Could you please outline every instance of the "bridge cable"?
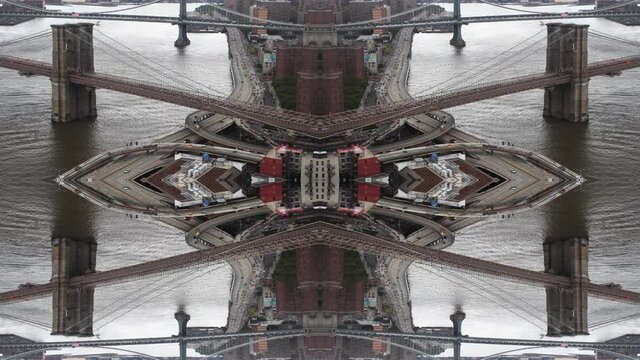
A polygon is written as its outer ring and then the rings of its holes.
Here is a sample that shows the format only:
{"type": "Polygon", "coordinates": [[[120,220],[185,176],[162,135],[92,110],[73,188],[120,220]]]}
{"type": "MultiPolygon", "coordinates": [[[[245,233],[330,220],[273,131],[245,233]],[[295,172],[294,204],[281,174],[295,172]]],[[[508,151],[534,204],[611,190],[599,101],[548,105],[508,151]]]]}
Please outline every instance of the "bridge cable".
{"type": "MultiPolygon", "coordinates": [[[[545,14],[549,15],[554,14],[559,14],[562,12],[544,12],[528,10],[514,8],[489,1],[485,0],[477,0],[488,5],[509,10],[525,13],[536,14],[545,14]]],[[[637,0],[632,0],[635,1],[637,0]]]]}
{"type": "Polygon", "coordinates": [[[549,314],[544,310],[535,306],[529,302],[512,294],[507,293],[514,299],[510,301],[507,297],[500,295],[504,293],[498,286],[487,281],[478,274],[473,274],[479,282],[483,283],[487,286],[495,289],[497,293],[469,280],[469,278],[464,278],[454,273],[450,270],[446,270],[451,274],[457,277],[462,281],[467,281],[479,287],[483,290],[493,295],[497,298],[505,301],[510,305],[515,306],[515,307],[548,325],[548,318],[555,320],[558,324],[563,325],[570,329],[574,330],[574,327],[570,324],[549,314]],[[531,312],[519,303],[529,306],[532,309],[544,314],[541,317],[536,314],[531,312]],[[546,314],[547,319],[544,318],[546,314]]]}
{"type": "Polygon", "coordinates": [[[492,6],[510,10],[518,12],[535,14],[546,15],[551,15],[568,14],[566,15],[577,14],[575,15],[581,14],[598,13],[628,5],[640,1],[640,0],[631,0],[601,8],[590,10],[584,10],[577,12],[543,12],[527,10],[514,8],[494,3],[490,1],[484,0],[478,0],[481,2],[492,6]]]}
{"type": "Polygon", "coordinates": [[[429,2],[421,4],[417,7],[408,10],[388,16],[382,18],[362,21],[337,24],[334,26],[337,28],[348,27],[353,26],[374,24],[385,23],[389,20],[394,19],[401,16],[424,11],[430,6],[439,2],[439,0],[430,0],[429,2]]]}
{"type": "Polygon", "coordinates": [[[130,309],[114,318],[102,325],[97,328],[96,331],[106,326],[116,320],[136,309],[152,300],[153,300],[166,293],[180,286],[184,285],[193,281],[201,277],[219,269],[227,264],[221,264],[203,273],[198,273],[192,278],[188,280],[179,283],[167,289],[166,291],[158,293],[156,296],[146,300],[146,301],[130,309]]]}
{"type": "MultiPolygon", "coordinates": [[[[435,275],[464,288],[481,297],[491,302],[495,303],[501,307],[533,325],[541,330],[544,330],[544,328],[538,325],[509,307],[496,301],[496,300],[482,293],[475,290],[466,284],[470,283],[475,285],[495,296],[497,296],[483,288],[463,277],[454,275],[454,274],[446,269],[439,269],[447,273],[450,275],[458,278],[462,282],[457,282],[447,277],[432,270],[427,268],[421,264],[417,263],[416,266],[421,269],[429,272],[435,275]]],[[[538,320],[542,321],[535,315],[523,310],[524,312],[538,320]]],[[[508,301],[504,300],[510,305],[516,305],[508,301]]],[[[521,310],[523,309],[519,306],[515,307],[521,310]]],[[[501,297],[497,297],[499,301],[501,297]]]]}
{"type": "Polygon", "coordinates": [[[626,315],[626,316],[594,324],[593,325],[589,330],[595,330],[599,329],[623,322],[634,319],[640,317],[640,313],[635,313],[637,314],[626,315]]]}
{"type": "MultiPolygon", "coordinates": [[[[134,50],[103,33],[98,30],[95,31],[129,51],[126,52],[118,49],[111,45],[107,42],[99,38],[96,39],[114,51],[127,57],[144,67],[168,79],[184,86],[187,88],[204,95],[212,95],[207,93],[207,90],[212,91],[214,96],[217,96],[224,99],[226,96],[218,91],[209,87],[175,71],[170,68],[140,54],[134,50]],[[151,66],[148,62],[152,63],[176,75],[178,77],[173,77],[166,74],[162,73],[157,69],[151,66]],[[188,81],[203,87],[203,90],[187,82],[188,81]],[[134,58],[133,55],[141,57],[144,61],[134,58]]],[[[153,78],[155,76],[149,75],[153,78]]]]}
{"type": "MultiPolygon", "coordinates": [[[[518,49],[516,53],[520,52],[519,47],[524,45],[532,39],[544,32],[544,28],[537,33],[497,55],[485,61],[477,66],[475,66],[440,83],[432,86],[419,92],[419,93],[414,96],[418,97],[430,90],[436,89],[451,81],[456,81],[452,84],[447,85],[444,89],[450,89],[456,86],[467,82],[471,79],[483,74],[483,72],[498,65],[501,62],[506,61],[500,58],[504,56],[510,57],[511,56],[510,52],[518,49]],[[464,77],[462,76],[468,74],[472,75],[464,77]]],[[[441,89],[436,92],[440,92],[443,90],[441,89]]],[[[536,40],[537,42],[542,40],[536,40]]]]}
{"type": "MultiPolygon", "coordinates": [[[[435,273],[438,276],[464,287],[463,283],[469,283],[469,282],[479,287],[483,290],[504,301],[539,320],[545,323],[547,321],[530,312],[520,305],[515,303],[512,301],[501,296],[502,291],[495,285],[485,280],[477,273],[470,271],[468,273],[475,276],[478,281],[482,282],[488,286],[495,288],[497,288],[498,294],[470,280],[469,278],[463,277],[455,273],[451,270],[445,267],[439,266],[435,266],[433,263],[428,265],[438,268],[442,271],[461,280],[462,283],[458,283],[439,274],[435,273]]],[[[536,307],[524,300],[514,296],[514,299],[529,306],[535,310],[543,312],[542,309],[536,307]]],[[[547,315],[547,316],[572,329],[572,326],[554,317],[547,315]]],[[[417,266],[429,272],[434,273],[433,271],[423,267],[424,266],[417,266]]],[[[466,288],[483,297],[482,295],[467,287],[466,288]]],[[[503,305],[500,305],[509,311],[512,311],[503,305]]],[[[538,325],[531,323],[535,326],[538,325]]]]}
{"type": "MultiPolygon", "coordinates": [[[[161,0],[153,0],[146,3],[141,4],[133,6],[128,8],[112,10],[97,12],[89,12],[85,11],[81,12],[72,12],[72,13],[84,15],[84,14],[95,15],[114,13],[119,12],[136,9],[160,2],[161,0]]],[[[50,13],[61,14],[60,10],[49,10],[42,8],[33,7],[31,6],[13,2],[9,0],[0,0],[0,2],[4,2],[15,6],[31,10],[40,13],[50,13]]]]}
{"type": "Polygon", "coordinates": [[[100,34],[111,40],[117,44],[123,47],[129,51],[158,66],[176,75],[180,79],[185,79],[197,85],[201,86],[206,89],[212,90],[216,94],[221,97],[225,98],[227,96],[216,90],[212,89],[208,86],[177,72],[169,67],[158,62],[150,58],[148,58],[132,49],[128,47],[122,43],[98,30],[95,30],[100,34]]]}
{"type": "MultiPolygon", "coordinates": [[[[117,56],[99,47],[98,49],[122,63],[123,63],[122,55],[132,60],[143,68],[137,67],[129,63],[126,64],[138,70],[144,74],[161,83],[164,83],[163,79],[167,79],[180,84],[197,93],[208,96],[212,96],[211,95],[181,80],[176,79],[161,73],[157,70],[140,60],[132,56],[126,52],[120,50],[96,37],[97,40],[102,42],[106,46],[113,51],[117,53],[117,56]],[[144,70],[145,68],[150,70],[154,73],[150,73],[144,70]],[[162,78],[157,78],[158,74],[164,77],[162,78]]],[[[68,31],[68,33],[76,37],[81,41],[89,45],[94,45],[84,39],[68,31]]]]}
{"type": "MultiPolygon", "coordinates": [[[[480,81],[491,77],[497,73],[511,66],[515,63],[520,62],[524,59],[538,52],[538,51],[546,49],[547,46],[556,42],[561,41],[565,37],[570,36],[573,32],[572,30],[566,34],[550,43],[544,45],[537,49],[532,47],[525,49],[519,51],[507,57],[504,61],[516,58],[512,61],[507,63],[503,63],[495,66],[493,71],[480,74],[478,76],[482,75],[483,77],[474,81],[471,85],[471,87],[475,87],[490,84],[494,82],[491,82],[484,84],[480,84],[480,81]]],[[[437,94],[443,94],[447,91],[452,90],[453,86],[440,90],[437,94]]],[[[459,81],[458,84],[469,82],[473,78],[477,78],[477,75],[468,79],[459,81]]],[[[504,80],[493,81],[495,82],[504,81],[504,80]]],[[[538,42],[545,41],[543,39],[538,42]]],[[[530,45],[533,46],[534,44],[530,45]]]]}
{"type": "Polygon", "coordinates": [[[31,41],[32,40],[46,37],[50,35],[50,31],[48,30],[44,30],[39,32],[27,35],[13,39],[5,41],[6,42],[0,42],[0,47],[12,45],[18,43],[31,41]]]}
{"type": "Polygon", "coordinates": [[[431,90],[436,89],[452,81],[457,81],[455,85],[468,80],[460,80],[462,76],[469,74],[473,72],[478,72],[483,71],[496,65],[492,63],[508,53],[522,46],[542,33],[546,30],[542,28],[542,30],[520,42],[510,48],[499,54],[485,61],[480,64],[469,69],[461,73],[451,77],[435,85],[433,85],[425,89],[419,91],[412,96],[419,97],[423,95],[431,90]]]}
{"type": "Polygon", "coordinates": [[[605,7],[597,9],[580,11],[582,12],[579,13],[595,13],[602,12],[613,9],[621,7],[635,3],[639,2],[640,0],[630,0],[630,1],[618,3],[605,7]]]}
{"type": "MultiPolygon", "coordinates": [[[[99,41],[118,55],[107,54],[113,57],[119,59],[121,54],[122,55],[132,60],[142,67],[134,67],[143,72],[150,77],[163,83],[163,79],[169,80],[184,86],[188,89],[204,95],[208,95],[206,92],[182,80],[188,77],[176,78],[160,72],[159,70],[151,66],[146,62],[135,57],[131,54],[137,55],[148,61],[153,62],[152,60],[144,58],[139,54],[132,50],[129,52],[123,51],[108,43],[98,38],[95,39],[99,41]],[[152,75],[142,69],[146,69],[152,71],[152,75]],[[158,76],[162,76],[159,79],[158,76]]],[[[100,34],[105,35],[104,34],[98,31],[100,34]]]]}
{"type": "Polygon", "coordinates": [[[27,319],[5,314],[0,313],[0,318],[2,318],[11,321],[28,325],[48,331],[50,331],[50,329],[49,325],[43,322],[32,320],[27,319]]]}
{"type": "MultiPolygon", "coordinates": [[[[34,11],[40,13],[59,13],[59,11],[55,10],[47,10],[43,8],[39,8],[26,5],[10,1],[11,0],[0,0],[0,2],[2,2],[18,7],[23,8],[34,11]]],[[[25,13],[26,16],[29,13],[25,13]]]]}
{"type": "MultiPolygon", "coordinates": [[[[524,50],[522,52],[515,54],[508,59],[515,58],[515,59],[509,63],[501,64],[503,66],[498,66],[492,71],[484,74],[484,79],[492,77],[503,70],[512,66],[516,63],[520,63],[525,59],[534,54],[536,54],[540,51],[544,51],[550,45],[560,41],[565,38],[573,34],[573,29],[566,34],[551,42],[543,45],[538,48],[532,48],[524,50]],[[526,54],[528,50],[530,53],[526,54]]],[[[474,87],[481,86],[479,83],[480,79],[473,84],[474,87]]]]}
{"type": "MultiPolygon", "coordinates": [[[[123,300],[129,297],[136,296],[137,300],[142,299],[149,294],[148,292],[141,295],[142,290],[156,284],[159,288],[172,283],[174,283],[185,274],[179,274],[176,278],[168,279],[176,274],[176,272],[170,272],[166,274],[160,274],[162,278],[153,282],[150,282],[139,288],[123,296],[103,307],[99,310],[77,321],[77,322],[66,327],[66,331],[85,321],[92,318],[92,324],[99,322],[103,318],[108,316],[120,309],[115,309],[106,314],[99,317],[96,316],[97,314],[105,311],[113,306],[125,306],[130,303],[122,304],[123,300]]],[[[158,289],[157,288],[150,291],[152,292],[158,289]]]]}
{"type": "MultiPolygon", "coordinates": [[[[304,28],[305,24],[298,24],[289,22],[285,22],[272,20],[266,20],[255,17],[220,6],[214,3],[212,4],[207,4],[212,6],[212,8],[216,9],[223,13],[230,14],[232,14],[244,19],[251,20],[246,23],[253,23],[269,25],[280,25],[293,27],[298,28],[304,28]]],[[[223,17],[225,15],[219,14],[223,17]]]]}
{"type": "Polygon", "coordinates": [[[152,1],[134,6],[126,8],[99,12],[85,12],[88,14],[107,14],[121,12],[135,9],[148,6],[159,2],[163,0],[152,0],[152,1]]]}
{"type": "MultiPolygon", "coordinates": [[[[144,298],[146,296],[151,294],[160,288],[164,287],[170,283],[174,283],[178,280],[187,276],[188,275],[184,273],[185,269],[176,269],[169,272],[163,276],[161,280],[149,283],[122,297],[102,308],[99,312],[105,311],[105,310],[113,305],[125,306],[144,298]],[[136,297],[135,301],[130,301],[124,304],[120,304],[124,299],[135,295],[136,297]],[[157,285],[154,289],[149,290],[141,295],[139,291],[152,285],[157,285]],[[169,278],[177,274],[176,278],[169,279],[169,278]]],[[[115,309],[93,321],[95,323],[109,316],[119,309],[115,309]]],[[[200,264],[195,267],[195,270],[203,269],[211,264],[200,264]]],[[[90,315],[70,326],[74,326],[83,321],[93,316],[90,315]]],[[[140,307],[139,305],[134,308],[140,307]]],[[[133,278],[131,281],[135,281],[133,278]]]]}
{"type": "MultiPolygon", "coordinates": [[[[163,87],[165,82],[161,78],[157,78],[157,70],[152,69],[153,73],[150,73],[147,71],[148,65],[144,64],[139,60],[119,50],[114,48],[108,44],[104,44],[110,49],[106,50],[101,47],[93,48],[102,52],[116,60],[121,63],[124,63],[122,56],[127,57],[135,62],[138,66],[134,64],[129,63],[125,64],[133,68],[155,80],[160,82],[163,87]]],[[[93,47],[93,43],[89,42],[86,40],[71,32],[67,31],[67,33],[75,37],[82,42],[93,47]]],[[[95,38],[93,39],[100,40],[95,38]]]]}
{"type": "Polygon", "coordinates": [[[626,39],[608,34],[592,29],[589,32],[590,34],[595,36],[601,38],[613,41],[615,41],[629,45],[634,45],[632,46],[640,47],[640,42],[637,42],[632,40],[626,39]]]}

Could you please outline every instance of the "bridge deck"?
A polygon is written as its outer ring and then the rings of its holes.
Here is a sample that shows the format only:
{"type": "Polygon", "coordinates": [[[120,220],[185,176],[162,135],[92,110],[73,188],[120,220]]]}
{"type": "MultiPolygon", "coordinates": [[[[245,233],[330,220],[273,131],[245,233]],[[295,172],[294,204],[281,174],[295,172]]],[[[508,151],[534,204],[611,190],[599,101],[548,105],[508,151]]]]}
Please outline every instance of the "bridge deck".
{"type": "MultiPolygon", "coordinates": [[[[321,244],[376,254],[381,254],[483,274],[494,277],[516,281],[539,286],[562,287],[571,286],[571,280],[565,277],[501,264],[451,253],[380,238],[364,234],[346,230],[338,226],[321,222],[316,222],[292,230],[257,239],[229,244],[205,250],[197,251],[153,261],[112,270],[88,274],[71,278],[67,284],[72,287],[94,286],[132,279],[139,277],[183,268],[199,264],[215,262],[233,258],[244,258],[250,256],[258,256],[300,247],[321,244]]],[[[591,295],[624,302],[640,303],[640,293],[589,283],[588,290],[591,295]]],[[[0,293],[0,303],[4,303],[49,295],[52,288],[50,283],[17,290],[0,293]]]]}
{"type": "MultiPolygon", "coordinates": [[[[279,109],[267,106],[255,106],[247,107],[245,103],[161,85],[104,74],[75,73],[70,75],[70,80],[77,84],[116,91],[154,99],[187,107],[221,114],[244,120],[257,122],[294,131],[311,137],[322,138],[342,133],[349,130],[400,119],[514,93],[540,88],[555,86],[571,81],[571,75],[564,73],[547,73],[537,74],[485,84],[459,90],[445,92],[425,97],[400,101],[387,105],[371,107],[323,116],[317,116],[279,109]]],[[[589,66],[588,73],[590,77],[614,73],[640,66],[640,55],[602,61],[589,66]]],[[[52,76],[51,64],[0,55],[0,66],[37,75],[52,76]]]]}

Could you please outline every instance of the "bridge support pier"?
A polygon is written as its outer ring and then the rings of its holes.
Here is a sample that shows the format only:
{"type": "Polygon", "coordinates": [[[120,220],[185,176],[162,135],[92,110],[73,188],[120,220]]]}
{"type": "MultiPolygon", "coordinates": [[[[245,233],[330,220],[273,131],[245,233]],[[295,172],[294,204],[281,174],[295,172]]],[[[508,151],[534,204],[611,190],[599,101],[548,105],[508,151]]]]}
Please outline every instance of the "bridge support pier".
{"type": "Polygon", "coordinates": [[[95,272],[97,244],[92,240],[81,240],[62,237],[52,239],[52,275],[51,282],[53,286],[52,297],[52,335],[79,336],[93,336],[94,286],[72,288],[68,287],[68,278],[95,272]]]}
{"type": "MultiPolygon", "coordinates": [[[[450,319],[453,324],[453,336],[460,337],[462,336],[461,326],[463,321],[466,317],[466,314],[460,310],[458,310],[451,315],[450,314],[450,319]]],[[[460,360],[461,356],[461,342],[457,339],[454,343],[454,360],[460,360]]]]}
{"type": "MultiPolygon", "coordinates": [[[[179,47],[184,47],[190,44],[190,41],[187,36],[187,25],[182,23],[178,25],[178,39],[174,42],[174,46],[179,47]]],[[[179,16],[180,20],[186,20],[187,16],[186,4],[186,0],[180,0],[179,7],[179,16]]]]}
{"type": "MultiPolygon", "coordinates": [[[[173,315],[178,322],[179,329],[178,334],[179,337],[183,337],[187,336],[187,324],[190,319],[190,316],[182,310],[180,310],[173,315]]],[[[187,343],[184,341],[180,341],[179,344],[180,360],[186,360],[187,347],[187,343]]]]}
{"type": "MultiPolygon", "coordinates": [[[[457,48],[462,48],[466,46],[466,42],[462,39],[462,24],[458,23],[453,25],[453,36],[449,44],[457,48]]],[[[454,3],[454,16],[453,14],[455,20],[461,20],[461,9],[460,0],[454,0],[453,5],[454,3]]]]}
{"type": "Polygon", "coordinates": [[[556,119],[574,122],[585,122],[589,121],[588,108],[588,87],[589,79],[587,75],[588,65],[588,50],[587,46],[588,32],[588,25],[550,23],[546,25],[548,30],[547,39],[547,58],[546,73],[571,72],[571,82],[545,89],[544,104],[544,117],[551,119],[556,119]]]}
{"type": "Polygon", "coordinates": [[[452,40],[451,38],[450,42],[450,46],[451,45],[457,48],[462,48],[466,46],[466,42],[462,37],[461,31],[462,33],[462,25],[460,24],[453,24],[454,28],[452,40]]]}
{"type": "Polygon", "coordinates": [[[89,120],[97,117],[95,88],[74,84],[69,79],[70,74],[74,72],[94,73],[93,24],[82,23],[79,24],[52,25],[52,75],[51,79],[52,87],[52,122],[66,122],[78,120],[89,120]]]}
{"type": "Polygon", "coordinates": [[[547,306],[547,336],[561,336],[588,335],[588,286],[589,282],[588,271],[588,238],[569,238],[555,241],[548,240],[543,244],[544,250],[545,272],[568,277],[572,280],[571,288],[546,288],[547,306]]]}

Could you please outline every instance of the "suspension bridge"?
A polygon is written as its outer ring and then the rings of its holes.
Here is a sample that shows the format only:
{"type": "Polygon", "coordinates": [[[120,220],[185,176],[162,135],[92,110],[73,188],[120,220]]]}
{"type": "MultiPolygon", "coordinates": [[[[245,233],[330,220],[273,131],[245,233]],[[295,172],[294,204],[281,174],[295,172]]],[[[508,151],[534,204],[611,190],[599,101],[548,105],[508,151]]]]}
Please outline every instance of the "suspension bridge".
{"type": "MultiPolygon", "coordinates": [[[[366,31],[376,29],[396,29],[440,25],[454,25],[454,33],[451,44],[458,47],[462,47],[466,45],[462,39],[461,26],[476,23],[486,23],[514,21],[597,18],[640,17],[640,12],[634,11],[616,11],[617,8],[639,2],[634,0],[592,11],[572,12],[536,12],[509,8],[526,14],[493,15],[465,17],[461,15],[460,0],[454,0],[454,11],[452,16],[439,16],[432,18],[426,18],[420,15],[430,3],[421,5],[419,7],[378,19],[351,23],[336,24],[329,26],[341,32],[366,31]]],[[[138,22],[165,23],[179,26],[179,35],[175,46],[185,46],[190,43],[186,34],[186,26],[191,25],[200,25],[249,29],[263,29],[275,31],[304,32],[305,24],[301,24],[261,19],[245,14],[233,11],[220,6],[215,6],[215,10],[220,16],[214,18],[201,16],[187,16],[185,0],[180,2],[179,17],[164,16],[119,14],[114,12],[126,11],[132,8],[99,12],[79,12],[47,11],[7,0],[0,0],[3,2],[25,10],[26,11],[0,13],[4,17],[60,18],[65,19],[100,20],[138,22]]],[[[153,4],[158,1],[151,1],[145,4],[132,7],[137,8],[153,4]]],[[[490,2],[485,2],[491,5],[500,6],[490,2]]]]}
{"type": "MultiPolygon", "coordinates": [[[[277,31],[303,32],[304,24],[272,22],[261,20],[262,23],[240,22],[229,20],[210,19],[202,17],[189,17],[185,20],[175,17],[142,15],[60,12],[42,12],[30,11],[28,12],[14,12],[0,13],[1,17],[8,17],[25,16],[39,18],[52,18],[82,20],[163,23],[175,25],[204,25],[224,27],[232,27],[244,29],[263,29],[277,31]]],[[[635,17],[640,15],[634,12],[610,12],[604,11],[596,13],[561,13],[481,16],[463,17],[456,19],[452,17],[423,20],[415,20],[396,23],[386,23],[374,21],[363,24],[338,24],[334,26],[339,32],[362,31],[377,29],[395,29],[439,25],[466,25],[476,23],[491,23],[495,22],[570,19],[618,17],[635,17]]]]}
{"type": "Polygon", "coordinates": [[[550,26],[547,41],[547,72],[473,85],[468,87],[452,89],[416,98],[321,116],[299,113],[263,105],[248,106],[243,102],[209,94],[148,82],[95,72],[93,62],[94,43],[91,25],[81,25],[53,26],[53,64],[8,55],[0,56],[0,67],[16,70],[23,74],[38,75],[49,77],[57,84],[53,96],[59,99],[53,103],[61,104],[68,99],[77,104],[76,109],[53,108],[54,117],[61,121],[68,121],[80,118],[96,111],[87,107],[95,106],[95,100],[87,99],[85,92],[73,90],[77,87],[88,89],[101,88],[144,97],[284,129],[303,135],[319,139],[346,133],[351,130],[393,121],[412,116],[533,89],[546,89],[545,106],[551,116],[571,121],[586,121],[588,104],[588,79],[597,76],[618,74],[622,71],[640,66],[640,55],[612,59],[589,64],[587,58],[587,26],[567,25],[550,26]],[[568,96],[575,105],[564,110],[563,102],[568,96]],[[77,86],[71,88],[65,85],[70,83],[77,86]],[[74,57],[76,53],[82,54],[78,59],[74,57]],[[576,48],[571,44],[581,44],[576,48]]]}
{"type": "MultiPolygon", "coordinates": [[[[549,273],[528,270],[456,254],[389,240],[346,230],[338,226],[320,222],[316,222],[296,229],[253,240],[248,240],[175,256],[140,264],[68,278],[66,284],[70,287],[99,286],[202,264],[218,262],[236,258],[245,258],[249,256],[260,256],[297,248],[316,245],[325,245],[374,254],[379,254],[487,275],[492,277],[539,286],[558,287],[570,287],[575,284],[570,278],[549,273]]],[[[628,303],[640,303],[640,293],[596,284],[589,283],[586,288],[590,295],[628,303]]],[[[50,295],[54,287],[51,283],[0,293],[0,304],[25,300],[50,295]]]]}
{"type": "MultiPolygon", "coordinates": [[[[245,103],[196,91],[94,72],[92,61],[76,64],[66,63],[61,55],[53,64],[8,55],[0,57],[0,66],[19,71],[24,74],[38,75],[69,82],[81,88],[103,88],[230,116],[241,119],[293,130],[300,134],[321,138],[339,134],[352,129],[399,119],[413,115],[504,95],[539,88],[547,89],[573,87],[570,93],[586,96],[583,90],[576,91],[576,86],[594,76],[611,75],[640,66],[640,56],[630,56],[587,64],[586,54],[577,49],[567,59],[560,61],[552,56],[548,57],[547,72],[481,84],[461,89],[448,90],[414,99],[366,109],[323,116],[303,114],[262,106],[249,106],[245,103]]],[[[522,269],[438,251],[396,243],[315,223],[296,232],[288,232],[257,240],[228,245],[124,268],[87,274],[68,279],[68,286],[77,288],[106,285],[201,264],[206,264],[251,255],[262,255],[314,244],[323,244],[372,253],[396,256],[410,260],[546,287],[570,287],[576,284],[569,277],[522,269]]],[[[547,50],[552,53],[567,49],[568,44],[580,44],[587,39],[584,31],[569,26],[566,31],[557,28],[549,32],[547,50]]],[[[590,283],[586,286],[590,295],[634,304],[640,302],[640,295],[634,292],[590,283]]],[[[50,283],[0,294],[0,303],[10,303],[49,295],[56,287],[50,283]]],[[[58,38],[66,37],[66,44],[74,44],[76,50],[87,54],[93,51],[93,41],[85,30],[74,32],[63,26],[58,38]]],[[[460,17],[459,19],[437,19],[385,24],[389,26],[406,27],[422,26],[430,21],[447,21],[458,25],[477,22],[460,17]]],[[[499,344],[533,346],[531,341],[511,339],[490,339],[474,338],[479,344],[495,340],[499,344]]],[[[546,16],[550,19],[571,17],[575,14],[516,15],[524,20],[534,20],[538,16],[546,16]]],[[[174,25],[188,24],[190,20],[172,17],[174,25]]],[[[215,20],[238,27],[246,26],[231,20],[215,20]]],[[[165,339],[169,342],[187,341],[187,338],[171,337],[165,339]]],[[[381,24],[368,23],[354,26],[369,26],[379,28],[381,24]]],[[[466,342],[463,337],[441,340],[466,342]]],[[[356,336],[380,336],[380,334],[345,334],[356,336]]],[[[593,342],[575,346],[594,347],[593,342]]],[[[348,24],[338,24],[339,29],[347,28],[348,24]]],[[[245,24],[249,26],[267,27],[261,24],[245,24]]],[[[81,14],[72,14],[74,18],[83,18],[81,14]]],[[[562,346],[563,342],[544,346],[562,346]]],[[[115,343],[108,343],[104,345],[122,345],[115,343]]],[[[592,18],[594,14],[582,14],[592,18]]],[[[123,21],[145,21],[129,19],[123,21]]]]}
{"type": "Polygon", "coordinates": [[[554,347],[559,348],[581,348],[619,350],[638,347],[638,344],[630,343],[587,342],[571,341],[536,340],[505,338],[501,338],[415,334],[339,329],[334,333],[306,333],[302,330],[296,329],[292,330],[276,330],[231,334],[220,334],[204,336],[179,336],[100,340],[45,342],[2,344],[4,348],[9,349],[60,348],[71,347],[77,348],[86,347],[144,345],[198,342],[208,341],[245,339],[249,341],[256,338],[274,339],[279,338],[292,338],[304,336],[329,336],[348,337],[370,339],[383,338],[439,342],[445,343],[458,342],[466,344],[478,344],[524,346],[554,347]]]}

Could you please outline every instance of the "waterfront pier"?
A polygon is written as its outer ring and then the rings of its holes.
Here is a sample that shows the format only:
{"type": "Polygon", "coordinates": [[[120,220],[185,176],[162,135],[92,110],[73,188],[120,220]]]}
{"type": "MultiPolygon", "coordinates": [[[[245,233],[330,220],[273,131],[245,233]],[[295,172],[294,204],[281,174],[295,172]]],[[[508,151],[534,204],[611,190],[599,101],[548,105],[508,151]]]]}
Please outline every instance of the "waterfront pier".
{"type": "Polygon", "coordinates": [[[588,286],[589,282],[588,271],[588,238],[575,237],[561,240],[547,240],[544,244],[544,252],[545,272],[567,277],[571,279],[571,286],[547,287],[546,293],[548,336],[588,335],[588,286]]]}
{"type": "Polygon", "coordinates": [[[70,74],[75,72],[89,74],[94,72],[93,24],[87,23],[79,24],[52,25],[52,70],[51,74],[52,94],[52,122],[65,122],[92,119],[97,117],[95,88],[74,83],[70,79],[70,74]]]}
{"type": "Polygon", "coordinates": [[[83,240],[64,237],[52,238],[52,275],[51,279],[52,289],[52,335],[81,336],[93,336],[94,286],[69,287],[68,280],[72,277],[83,275],[95,272],[97,244],[92,240],[83,240]]]}
{"type": "Polygon", "coordinates": [[[565,83],[545,88],[543,115],[548,118],[576,122],[587,122],[589,118],[588,111],[588,86],[589,82],[588,69],[588,25],[567,24],[559,23],[548,23],[546,69],[546,73],[570,73],[570,81],[565,83]]]}

